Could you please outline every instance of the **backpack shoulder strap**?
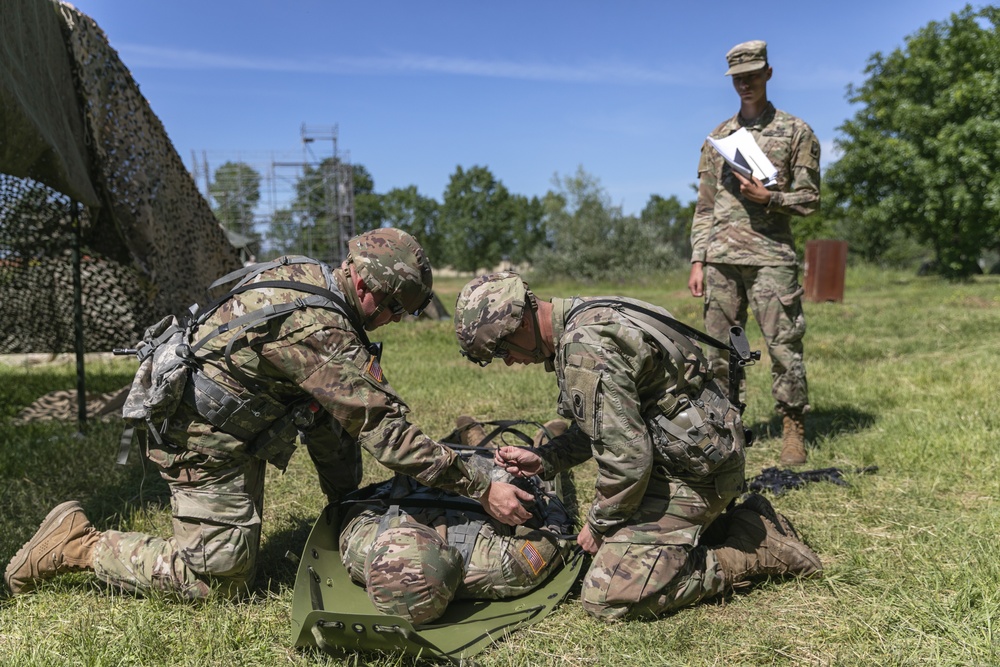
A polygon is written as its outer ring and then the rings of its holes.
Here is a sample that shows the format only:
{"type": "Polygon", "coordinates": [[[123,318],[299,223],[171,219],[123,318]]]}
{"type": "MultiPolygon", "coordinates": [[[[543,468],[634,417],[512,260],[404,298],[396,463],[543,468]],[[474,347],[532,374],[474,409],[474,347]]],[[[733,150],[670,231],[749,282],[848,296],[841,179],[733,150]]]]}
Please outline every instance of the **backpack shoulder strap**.
{"type": "Polygon", "coordinates": [[[381,345],[370,341],[364,328],[340,292],[303,282],[275,280],[241,284],[219,299],[203,312],[192,325],[192,329],[205,321],[223,303],[234,296],[255,289],[269,288],[288,289],[306,293],[311,296],[295,299],[286,303],[272,304],[253,311],[217,327],[191,345],[185,353],[193,356],[210,340],[229,331],[236,331],[227,343],[224,353],[224,359],[229,373],[243,384],[253,384],[252,380],[232,363],[231,354],[234,343],[241,338],[248,329],[296,310],[310,307],[333,310],[344,317],[367,350],[376,357],[380,356],[381,345]]]}
{"type": "Polygon", "coordinates": [[[607,297],[583,301],[572,308],[567,315],[567,322],[586,310],[597,307],[611,307],[620,312],[637,326],[651,335],[668,356],[672,359],[675,369],[674,383],[678,390],[683,390],[687,383],[684,378],[685,353],[695,357],[704,370],[709,368],[702,352],[692,341],[693,339],[719,349],[728,351],[729,347],[714,338],[683,323],[665,314],[625,300],[607,297]]]}

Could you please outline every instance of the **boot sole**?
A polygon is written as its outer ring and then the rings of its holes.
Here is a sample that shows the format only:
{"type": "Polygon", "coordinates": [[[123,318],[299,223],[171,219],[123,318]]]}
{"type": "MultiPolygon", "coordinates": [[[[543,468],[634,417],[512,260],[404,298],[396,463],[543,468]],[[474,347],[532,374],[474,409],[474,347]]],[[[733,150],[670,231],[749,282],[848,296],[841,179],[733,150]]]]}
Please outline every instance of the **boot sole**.
{"type": "Polygon", "coordinates": [[[59,525],[64,518],[69,514],[69,510],[83,510],[82,505],[77,501],[67,501],[52,509],[45,518],[32,538],[24,545],[18,551],[5,569],[4,580],[12,595],[16,595],[29,592],[34,588],[29,581],[15,591],[10,580],[12,573],[16,572],[27,562],[28,556],[33,549],[49,532],[53,528],[59,525]]]}

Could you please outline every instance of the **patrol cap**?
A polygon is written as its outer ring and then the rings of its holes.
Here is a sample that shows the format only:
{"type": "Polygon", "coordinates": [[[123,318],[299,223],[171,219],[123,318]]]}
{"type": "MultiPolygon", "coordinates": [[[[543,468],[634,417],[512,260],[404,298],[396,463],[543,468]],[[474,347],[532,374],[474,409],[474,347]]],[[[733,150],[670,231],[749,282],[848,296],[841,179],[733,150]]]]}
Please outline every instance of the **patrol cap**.
{"type": "Polygon", "coordinates": [[[738,44],[730,49],[726,54],[726,58],[729,68],[724,74],[730,76],[752,72],[768,67],[767,54],[767,43],[762,40],[753,40],[738,44]]]}

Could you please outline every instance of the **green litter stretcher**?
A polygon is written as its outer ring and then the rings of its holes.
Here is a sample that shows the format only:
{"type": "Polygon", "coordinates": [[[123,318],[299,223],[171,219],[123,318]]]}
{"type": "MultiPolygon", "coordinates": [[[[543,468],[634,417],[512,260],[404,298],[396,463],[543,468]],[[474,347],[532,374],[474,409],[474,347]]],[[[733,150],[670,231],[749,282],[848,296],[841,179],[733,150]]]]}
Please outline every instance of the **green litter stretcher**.
{"type": "Polygon", "coordinates": [[[458,600],[449,604],[446,613],[432,624],[414,626],[402,618],[383,614],[374,608],[363,588],[352,581],[340,558],[338,538],[339,520],[337,508],[331,505],[323,511],[313,528],[299,561],[294,590],[292,610],[292,641],[295,646],[316,646],[331,654],[340,656],[353,651],[403,652],[428,658],[446,659],[455,662],[471,657],[512,631],[542,621],[566,597],[582,570],[584,557],[575,554],[543,584],[531,592],[520,597],[501,600],[458,600]]]}

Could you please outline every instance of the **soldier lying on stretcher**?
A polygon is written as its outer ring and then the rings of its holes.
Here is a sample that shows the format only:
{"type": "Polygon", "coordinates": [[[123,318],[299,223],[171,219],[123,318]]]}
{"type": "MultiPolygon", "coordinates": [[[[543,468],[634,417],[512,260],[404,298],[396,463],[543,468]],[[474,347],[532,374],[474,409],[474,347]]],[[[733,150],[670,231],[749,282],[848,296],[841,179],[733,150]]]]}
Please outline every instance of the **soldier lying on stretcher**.
{"type": "MultiPolygon", "coordinates": [[[[341,558],[353,581],[365,587],[369,598],[379,612],[404,618],[416,625],[429,623],[440,617],[453,599],[495,600],[524,594],[540,586],[560,565],[574,543],[573,520],[562,501],[536,478],[516,479],[494,464],[492,450],[486,447],[473,447],[462,452],[467,465],[481,469],[494,480],[515,483],[534,495],[533,518],[523,525],[512,528],[490,518],[478,505],[454,494],[432,489],[402,475],[351,494],[342,504],[343,518],[339,542],[341,558]]],[[[459,420],[463,443],[476,443],[484,435],[480,426],[459,420]]],[[[537,443],[548,439],[543,429],[536,436],[537,443]]],[[[566,426],[560,421],[555,429],[566,426]]]]}

